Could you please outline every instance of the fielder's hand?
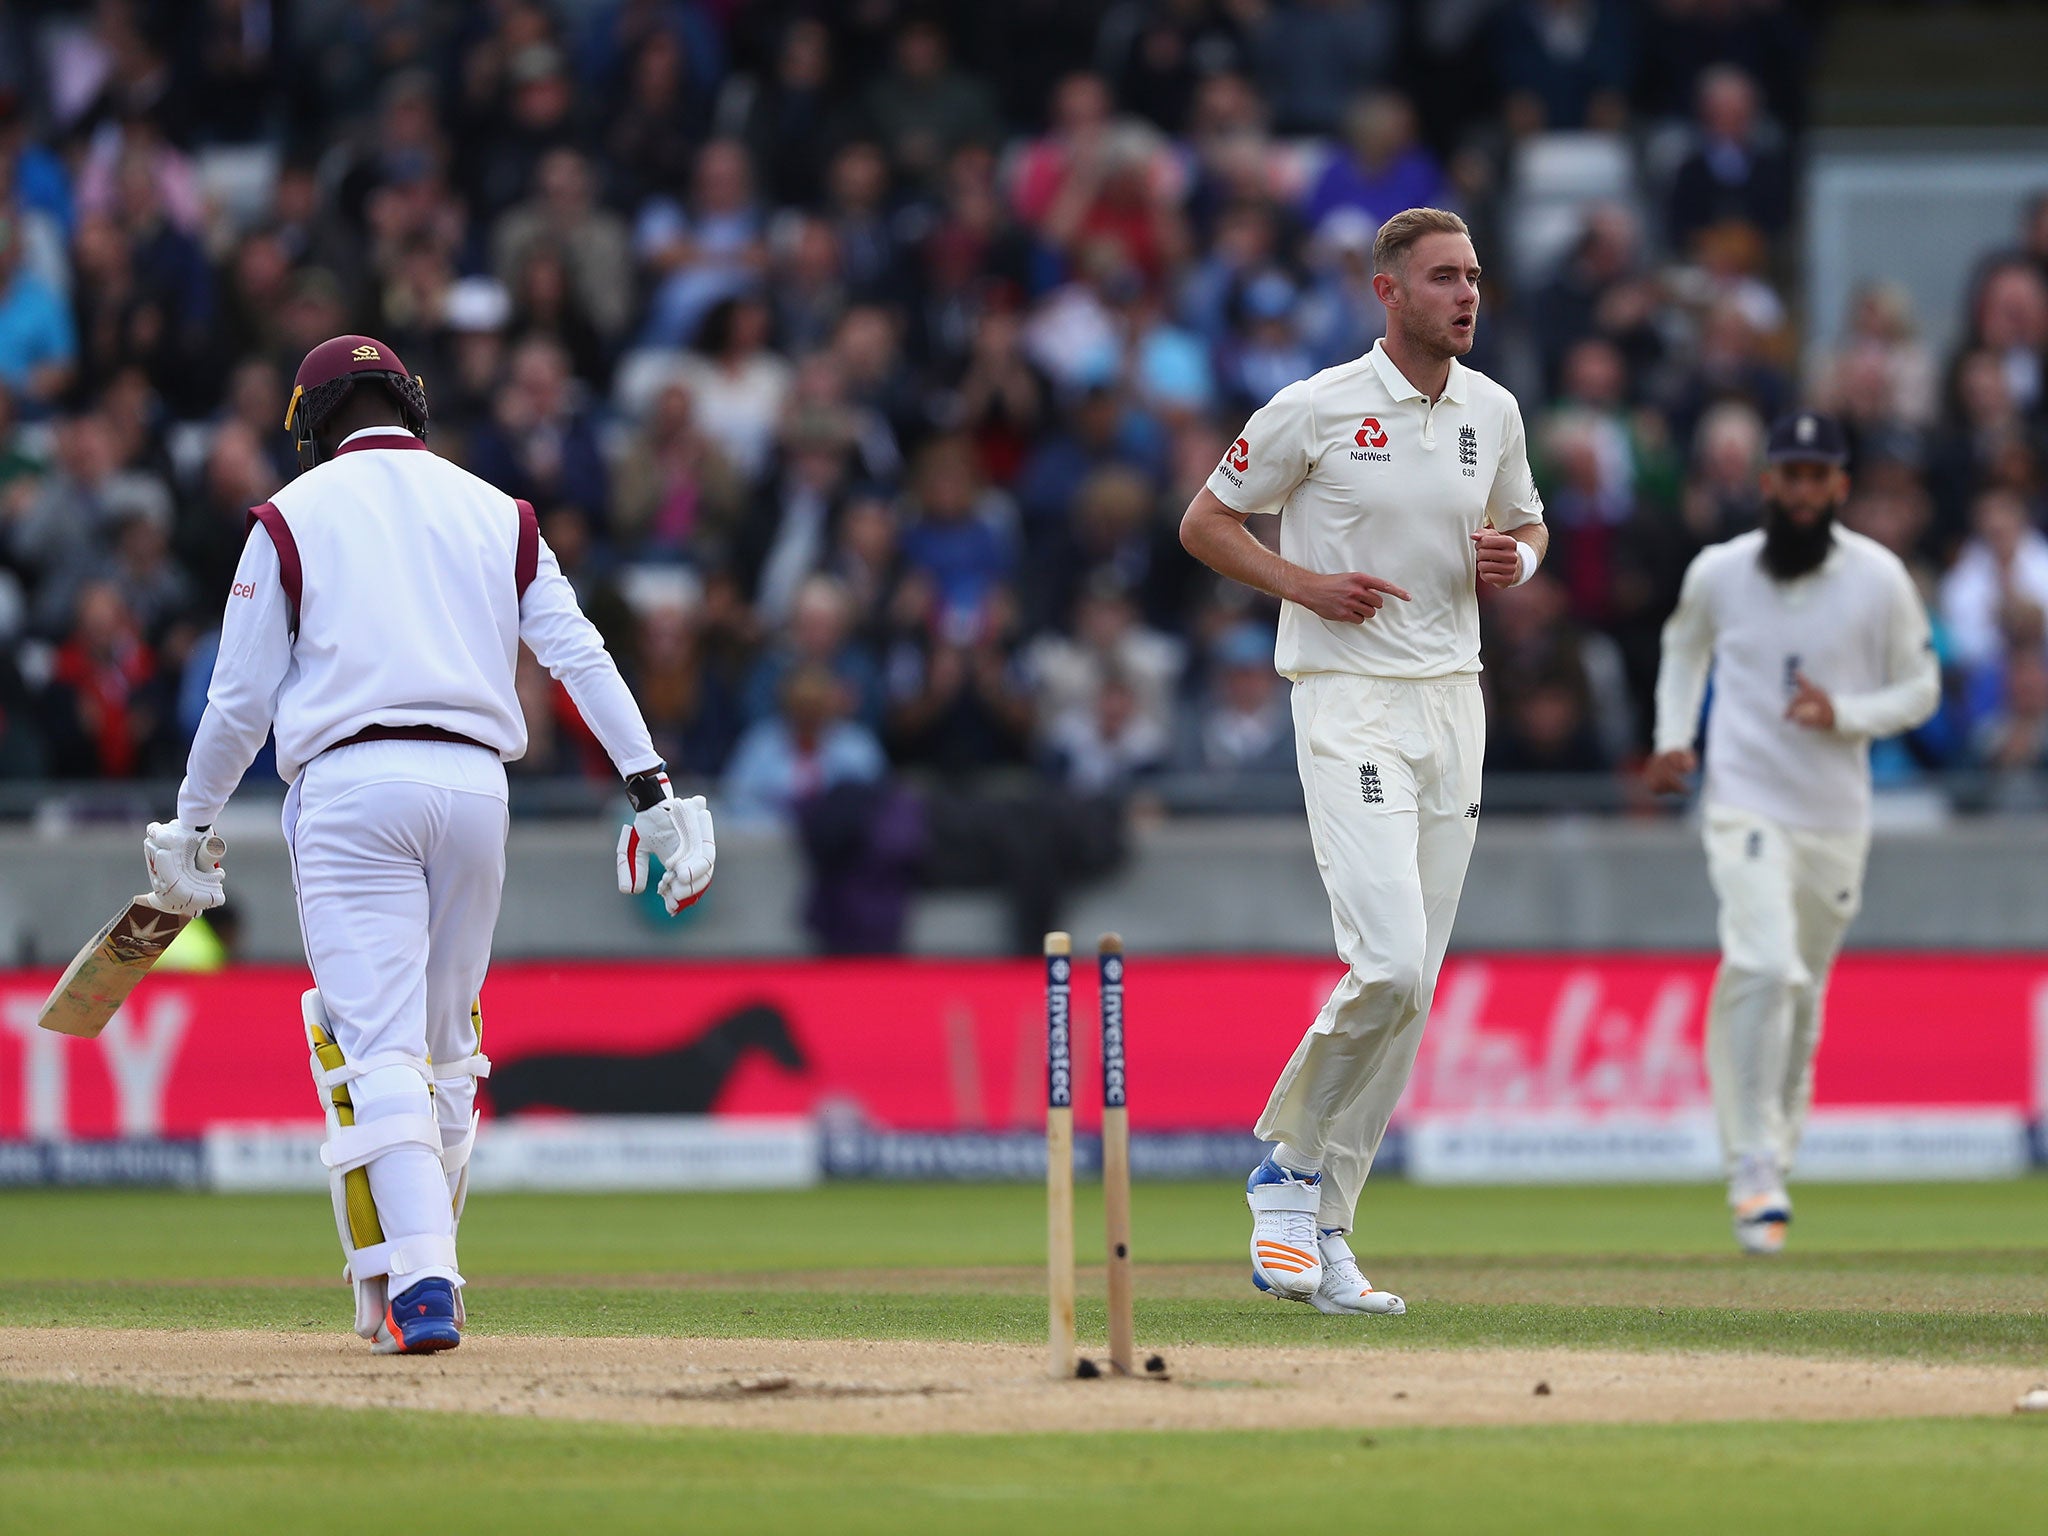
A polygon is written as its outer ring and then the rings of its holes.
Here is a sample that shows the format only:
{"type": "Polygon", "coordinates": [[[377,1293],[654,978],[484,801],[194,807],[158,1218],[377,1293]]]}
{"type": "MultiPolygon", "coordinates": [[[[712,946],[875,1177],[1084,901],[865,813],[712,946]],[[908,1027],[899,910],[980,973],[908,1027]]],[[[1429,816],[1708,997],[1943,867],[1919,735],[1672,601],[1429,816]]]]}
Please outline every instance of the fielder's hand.
{"type": "Polygon", "coordinates": [[[225,841],[208,829],[192,829],[175,820],[169,823],[150,823],[146,831],[144,853],[155,902],[167,912],[190,916],[220,906],[224,900],[224,875],[219,863],[225,852],[225,841]]]}
{"type": "Polygon", "coordinates": [[[1648,788],[1656,794],[1680,794],[1686,792],[1688,779],[1699,768],[1696,754],[1688,749],[1677,749],[1654,755],[1648,760],[1644,770],[1644,778],[1648,788]]]}
{"type": "Polygon", "coordinates": [[[1405,590],[1383,579],[1363,573],[1351,572],[1332,574],[1312,574],[1300,584],[1300,590],[1292,594],[1293,600],[1326,620],[1342,623],[1360,623],[1374,615],[1389,595],[1407,603],[1411,597],[1405,590]]]}
{"type": "Polygon", "coordinates": [[[1835,710],[1830,696],[1810,681],[1803,673],[1795,672],[1794,679],[1796,691],[1785,712],[1785,719],[1801,726],[1818,731],[1832,731],[1835,725],[1835,710]]]}
{"type": "Polygon", "coordinates": [[[716,855],[712,817],[703,796],[684,799],[666,798],[638,814],[622,830],[618,846],[618,883],[621,894],[638,894],[646,890],[650,855],[659,860],[665,870],[657,888],[671,916],[698,901],[712,880],[716,855]]]}

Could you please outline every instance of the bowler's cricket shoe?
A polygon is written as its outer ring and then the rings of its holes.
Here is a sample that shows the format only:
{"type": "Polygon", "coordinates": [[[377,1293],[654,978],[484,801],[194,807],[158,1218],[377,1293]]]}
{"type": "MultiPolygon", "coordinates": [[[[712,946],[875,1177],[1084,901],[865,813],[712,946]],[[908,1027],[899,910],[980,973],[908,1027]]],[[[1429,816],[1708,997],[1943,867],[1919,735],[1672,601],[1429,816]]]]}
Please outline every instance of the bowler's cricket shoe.
{"type": "Polygon", "coordinates": [[[1729,1186],[1735,1239],[1745,1252],[1762,1255],[1776,1255],[1784,1250],[1793,1207],[1774,1159],[1760,1153],[1742,1156],[1729,1186]]]}
{"type": "Polygon", "coordinates": [[[1783,1251],[1792,1217],[1789,1198],[1780,1190],[1750,1197],[1735,1206],[1733,1212],[1733,1229],[1736,1240],[1746,1253],[1775,1256],[1783,1251]]]}
{"type": "Polygon", "coordinates": [[[1255,1287],[1286,1300],[1306,1301],[1315,1295],[1324,1275],[1317,1243],[1316,1215],[1320,1199],[1320,1173],[1305,1175],[1283,1168],[1269,1157],[1254,1170],[1247,1182],[1247,1199],[1255,1221],[1250,1247],[1255,1287]]]}
{"type": "Polygon", "coordinates": [[[1322,1264],[1322,1278],[1317,1291],[1307,1299],[1320,1312],[1331,1315],[1403,1315],[1406,1309],[1402,1297],[1375,1288],[1363,1274],[1345,1238],[1340,1233],[1326,1232],[1318,1239],[1322,1264]]]}
{"type": "Polygon", "coordinates": [[[414,1284],[389,1302],[384,1325],[379,1329],[372,1350],[377,1354],[426,1353],[455,1348],[461,1341],[454,1288],[447,1279],[432,1276],[414,1284]]]}

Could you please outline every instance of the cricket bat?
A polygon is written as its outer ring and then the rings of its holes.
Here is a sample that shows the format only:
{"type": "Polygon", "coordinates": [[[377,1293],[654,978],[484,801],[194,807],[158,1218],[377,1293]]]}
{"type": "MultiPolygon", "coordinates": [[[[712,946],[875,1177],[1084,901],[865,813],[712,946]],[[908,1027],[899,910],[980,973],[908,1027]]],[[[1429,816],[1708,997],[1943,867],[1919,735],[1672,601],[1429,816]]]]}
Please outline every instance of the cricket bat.
{"type": "Polygon", "coordinates": [[[117,1010],[192,918],[166,911],[147,893],[137,896],[87,943],[70,963],[40,1011],[37,1022],[44,1029],[81,1038],[97,1038],[117,1010]]]}

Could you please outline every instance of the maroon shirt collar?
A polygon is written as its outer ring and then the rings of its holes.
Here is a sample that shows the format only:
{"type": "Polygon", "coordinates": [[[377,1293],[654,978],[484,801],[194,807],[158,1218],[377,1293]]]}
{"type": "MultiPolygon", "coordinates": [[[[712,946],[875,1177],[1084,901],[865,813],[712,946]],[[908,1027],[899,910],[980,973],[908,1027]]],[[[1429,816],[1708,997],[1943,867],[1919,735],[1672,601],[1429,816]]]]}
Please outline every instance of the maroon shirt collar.
{"type": "Polygon", "coordinates": [[[407,450],[427,450],[424,442],[415,436],[399,433],[393,434],[356,437],[337,448],[334,457],[361,450],[376,449],[407,450]]]}

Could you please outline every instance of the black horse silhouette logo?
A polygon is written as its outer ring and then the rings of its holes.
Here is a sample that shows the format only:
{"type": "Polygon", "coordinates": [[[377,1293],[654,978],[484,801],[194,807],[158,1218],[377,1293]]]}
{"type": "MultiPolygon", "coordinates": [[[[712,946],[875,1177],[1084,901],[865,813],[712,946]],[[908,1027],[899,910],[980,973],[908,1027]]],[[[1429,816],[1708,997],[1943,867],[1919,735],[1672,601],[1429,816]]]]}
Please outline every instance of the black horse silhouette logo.
{"type": "Polygon", "coordinates": [[[710,1112],[747,1054],[761,1051],[789,1073],[803,1074],[811,1065],[782,1012],[770,1004],[752,1004],[727,1015],[687,1043],[647,1053],[548,1052],[494,1063],[491,1075],[479,1081],[479,1090],[500,1117],[540,1108],[586,1114],[698,1114],[710,1112]]]}

